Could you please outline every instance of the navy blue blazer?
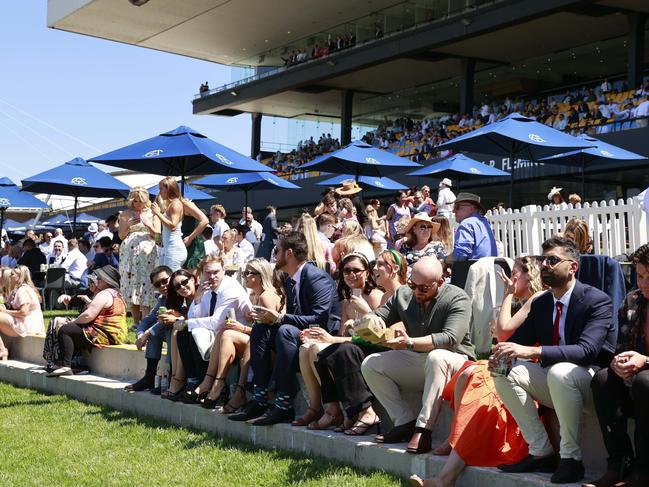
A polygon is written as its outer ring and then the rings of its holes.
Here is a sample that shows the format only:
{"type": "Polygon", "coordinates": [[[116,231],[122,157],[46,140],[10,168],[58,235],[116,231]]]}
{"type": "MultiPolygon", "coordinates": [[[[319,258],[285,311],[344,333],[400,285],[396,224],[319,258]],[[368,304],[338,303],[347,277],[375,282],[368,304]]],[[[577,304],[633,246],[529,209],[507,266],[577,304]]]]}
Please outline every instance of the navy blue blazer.
{"type": "Polygon", "coordinates": [[[332,334],[337,333],[340,326],[341,310],[337,295],[336,285],[330,275],[312,264],[306,263],[301,271],[298,297],[300,309],[298,315],[293,306],[293,300],[290,287],[287,279],[284,285],[287,296],[287,309],[282,323],[293,325],[300,329],[306,329],[312,324],[317,324],[332,334]]]}
{"type": "Polygon", "coordinates": [[[608,295],[596,288],[582,283],[577,280],[568,307],[565,324],[565,345],[552,346],[554,299],[550,290],[540,296],[532,303],[528,316],[509,341],[528,346],[538,344],[542,345],[541,366],[547,367],[560,362],[568,362],[583,366],[597,365],[603,367],[608,366],[614,354],[617,340],[617,328],[614,324],[612,301],[608,295]]]}

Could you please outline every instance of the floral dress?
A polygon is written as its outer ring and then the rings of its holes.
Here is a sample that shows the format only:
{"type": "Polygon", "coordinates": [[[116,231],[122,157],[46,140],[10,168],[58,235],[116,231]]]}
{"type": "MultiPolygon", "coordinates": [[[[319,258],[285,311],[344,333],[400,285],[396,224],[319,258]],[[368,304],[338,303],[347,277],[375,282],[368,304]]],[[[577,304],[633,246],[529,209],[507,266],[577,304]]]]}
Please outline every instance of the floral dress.
{"type": "Polygon", "coordinates": [[[102,309],[98,316],[90,323],[83,326],[83,331],[86,338],[94,346],[100,348],[106,345],[115,345],[122,344],[125,340],[127,335],[126,308],[124,300],[117,290],[113,289],[107,289],[113,298],[113,302],[110,307],[102,309]]]}
{"type": "MultiPolygon", "coordinates": [[[[133,305],[153,307],[156,303],[155,290],[150,284],[150,274],[158,264],[158,254],[155,240],[150,234],[147,228],[141,223],[137,223],[129,228],[128,236],[122,241],[119,252],[120,260],[119,270],[120,274],[120,291],[128,307],[133,305]]],[[[150,210],[141,212],[141,217],[153,219],[153,215],[150,210]]]]}
{"type": "Polygon", "coordinates": [[[421,258],[425,256],[434,256],[440,259],[444,259],[446,255],[446,249],[443,243],[439,241],[434,242],[430,242],[427,246],[420,250],[415,250],[407,244],[403,244],[400,249],[400,251],[405,257],[410,268],[421,258]]]}

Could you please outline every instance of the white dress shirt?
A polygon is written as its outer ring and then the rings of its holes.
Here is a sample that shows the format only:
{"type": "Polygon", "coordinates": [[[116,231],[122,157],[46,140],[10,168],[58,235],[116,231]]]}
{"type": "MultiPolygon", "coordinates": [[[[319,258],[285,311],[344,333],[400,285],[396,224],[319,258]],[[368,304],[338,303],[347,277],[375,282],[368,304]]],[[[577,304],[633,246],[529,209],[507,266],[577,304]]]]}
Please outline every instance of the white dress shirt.
{"type": "Polygon", "coordinates": [[[230,229],[229,225],[223,220],[219,220],[219,221],[214,223],[213,225],[212,238],[221,237],[224,232],[230,229]]]}
{"type": "Polygon", "coordinates": [[[301,274],[303,269],[306,264],[306,262],[305,262],[300,265],[296,271],[291,277],[295,283],[294,291],[299,303],[299,294],[300,284],[301,274]]]}
{"type": "Polygon", "coordinates": [[[557,310],[556,303],[561,302],[563,306],[562,308],[562,312],[559,324],[559,328],[560,340],[559,345],[566,345],[565,338],[564,339],[565,331],[565,326],[567,313],[569,304],[576,281],[577,280],[573,280],[573,283],[569,290],[558,300],[553,294],[554,302],[554,306],[552,318],[553,325],[556,317],[557,310]]]}
{"type": "Polygon", "coordinates": [[[95,241],[100,241],[98,240],[104,237],[109,237],[112,241],[113,239],[113,233],[111,232],[107,229],[97,233],[95,237],[95,241]]]}
{"type": "Polygon", "coordinates": [[[438,191],[437,208],[438,212],[446,213],[448,214],[452,212],[454,203],[456,199],[455,195],[450,188],[444,187],[438,191]]]}
{"type": "Polygon", "coordinates": [[[243,252],[245,262],[249,261],[253,258],[255,253],[253,245],[245,238],[235,245],[243,252]]]}
{"type": "Polygon", "coordinates": [[[63,255],[66,255],[68,251],[68,242],[66,238],[62,235],[54,237],[50,239],[49,248],[48,254],[53,254],[54,244],[57,241],[61,241],[63,244],[63,255]]]}
{"type": "Polygon", "coordinates": [[[189,331],[198,328],[205,328],[215,332],[223,328],[227,317],[228,310],[234,308],[237,321],[241,323],[247,323],[246,315],[252,311],[252,305],[247,292],[237,280],[229,276],[225,275],[218,288],[211,292],[207,291],[202,296],[199,304],[192,303],[188,311],[187,327],[189,331]],[[216,292],[216,305],[211,316],[209,312],[212,293],[216,292]]]}
{"type": "Polygon", "coordinates": [[[61,267],[65,268],[71,278],[76,280],[80,280],[83,273],[87,267],[87,258],[77,247],[67,254],[67,256],[61,265],[61,267]]]}

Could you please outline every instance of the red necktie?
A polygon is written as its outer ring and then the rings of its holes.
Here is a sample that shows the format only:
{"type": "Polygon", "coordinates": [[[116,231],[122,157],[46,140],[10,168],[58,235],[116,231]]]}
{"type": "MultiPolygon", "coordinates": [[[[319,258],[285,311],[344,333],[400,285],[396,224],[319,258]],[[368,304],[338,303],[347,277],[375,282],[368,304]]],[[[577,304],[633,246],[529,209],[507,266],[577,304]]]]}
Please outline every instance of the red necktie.
{"type": "Polygon", "coordinates": [[[555,346],[560,344],[560,323],[562,315],[562,310],[563,304],[557,300],[556,305],[556,313],[553,325],[553,333],[552,342],[555,346]]]}

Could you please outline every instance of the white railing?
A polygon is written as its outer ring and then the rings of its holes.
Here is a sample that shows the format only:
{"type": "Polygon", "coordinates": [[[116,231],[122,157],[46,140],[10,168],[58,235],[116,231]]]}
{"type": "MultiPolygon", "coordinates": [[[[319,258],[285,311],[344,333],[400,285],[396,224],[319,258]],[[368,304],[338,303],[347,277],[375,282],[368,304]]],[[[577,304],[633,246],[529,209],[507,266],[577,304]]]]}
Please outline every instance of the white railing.
{"type": "Polygon", "coordinates": [[[573,205],[569,204],[540,206],[530,205],[518,210],[502,210],[498,213],[487,212],[486,217],[490,222],[496,239],[504,245],[504,256],[512,258],[523,255],[538,255],[542,253],[541,245],[544,240],[560,232],[568,220],[575,217],[584,220],[589,226],[595,254],[614,256],[635,251],[638,247],[648,242],[649,226],[647,215],[635,198],[629,198],[626,202],[620,198],[616,203],[614,200],[573,205]]]}

